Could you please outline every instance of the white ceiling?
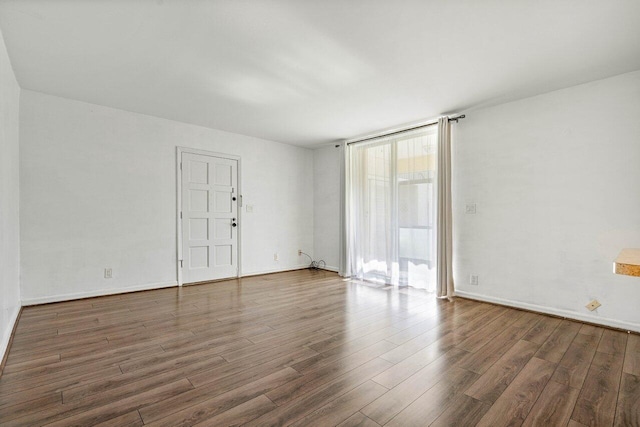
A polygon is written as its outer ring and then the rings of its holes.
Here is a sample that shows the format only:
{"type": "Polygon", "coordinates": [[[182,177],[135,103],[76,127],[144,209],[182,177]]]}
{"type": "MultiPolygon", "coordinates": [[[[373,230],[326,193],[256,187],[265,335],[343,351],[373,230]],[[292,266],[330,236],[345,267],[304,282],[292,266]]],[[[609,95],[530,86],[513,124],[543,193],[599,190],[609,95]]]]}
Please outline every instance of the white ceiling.
{"type": "Polygon", "coordinates": [[[398,125],[542,93],[564,87],[640,69],[640,0],[421,0],[294,0],[158,1],[1,0],[0,25],[18,81],[23,88],[296,145],[308,146],[363,134],[398,125]]]}

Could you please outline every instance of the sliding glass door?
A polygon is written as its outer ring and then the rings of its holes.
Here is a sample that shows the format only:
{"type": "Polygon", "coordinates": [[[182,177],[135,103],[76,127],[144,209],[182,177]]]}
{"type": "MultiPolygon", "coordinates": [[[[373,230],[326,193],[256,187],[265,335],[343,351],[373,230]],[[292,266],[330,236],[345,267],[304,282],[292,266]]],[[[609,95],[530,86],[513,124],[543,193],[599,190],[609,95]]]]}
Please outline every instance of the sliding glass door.
{"type": "Polygon", "coordinates": [[[436,274],[436,252],[435,217],[436,195],[435,191],[436,167],[436,149],[437,127],[432,127],[350,146],[349,186],[347,190],[351,208],[350,247],[350,256],[353,276],[366,280],[402,286],[411,286],[431,290],[435,290],[436,274]]]}

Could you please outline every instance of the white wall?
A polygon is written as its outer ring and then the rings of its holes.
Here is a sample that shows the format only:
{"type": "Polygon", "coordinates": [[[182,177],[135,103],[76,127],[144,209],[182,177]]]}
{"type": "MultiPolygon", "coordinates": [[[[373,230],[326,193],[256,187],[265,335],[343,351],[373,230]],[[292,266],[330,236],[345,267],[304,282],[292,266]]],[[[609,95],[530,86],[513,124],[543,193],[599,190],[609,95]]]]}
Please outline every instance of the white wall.
{"type": "Polygon", "coordinates": [[[241,181],[244,203],[254,205],[253,213],[243,213],[242,232],[242,275],[295,268],[306,264],[306,258],[297,256],[297,249],[313,252],[313,154],[310,150],[254,138],[23,90],[20,107],[20,149],[22,268],[22,299],[26,304],[176,284],[176,145],[242,156],[241,181]],[[103,279],[104,267],[113,268],[113,279],[103,279]],[[275,252],[279,252],[279,261],[273,261],[275,252]]]}
{"type": "Polygon", "coordinates": [[[457,125],[454,143],[454,275],[458,293],[640,331],[640,278],[612,274],[612,262],[623,247],[640,247],[640,72],[634,72],[494,107],[468,112],[467,118],[457,125]],[[603,305],[591,313],[583,306],[593,299],[598,299],[603,305]],[[466,203],[477,203],[477,215],[464,214],[466,203]],[[468,285],[471,273],[479,276],[479,286],[468,285]]]}
{"type": "Polygon", "coordinates": [[[314,173],[314,252],[316,260],[324,260],[328,269],[338,271],[339,263],[339,234],[340,212],[340,166],[341,150],[333,145],[317,149],[313,151],[314,173]]]}
{"type": "Polygon", "coordinates": [[[0,311],[0,361],[4,355],[20,306],[20,256],[19,211],[19,107],[20,89],[13,72],[7,53],[3,37],[0,32],[0,311]]]}

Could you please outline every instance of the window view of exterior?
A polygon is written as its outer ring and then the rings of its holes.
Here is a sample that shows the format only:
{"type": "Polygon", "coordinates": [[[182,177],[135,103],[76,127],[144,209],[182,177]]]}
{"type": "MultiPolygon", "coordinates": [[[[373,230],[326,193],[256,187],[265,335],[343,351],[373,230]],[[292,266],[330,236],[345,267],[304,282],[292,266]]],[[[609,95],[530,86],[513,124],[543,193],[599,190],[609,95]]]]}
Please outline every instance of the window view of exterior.
{"type": "Polygon", "coordinates": [[[429,128],[355,148],[351,172],[356,228],[357,240],[356,256],[357,276],[363,279],[384,283],[434,290],[436,277],[435,193],[436,163],[436,127],[429,128]]]}

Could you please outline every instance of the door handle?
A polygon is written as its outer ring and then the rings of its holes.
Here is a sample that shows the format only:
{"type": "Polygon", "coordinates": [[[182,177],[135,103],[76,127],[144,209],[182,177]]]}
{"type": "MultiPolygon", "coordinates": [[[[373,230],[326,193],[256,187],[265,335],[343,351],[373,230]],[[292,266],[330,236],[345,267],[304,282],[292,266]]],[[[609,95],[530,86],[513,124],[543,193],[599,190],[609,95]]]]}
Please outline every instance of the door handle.
{"type": "Polygon", "coordinates": [[[236,219],[234,218],[232,218],[232,224],[231,222],[232,227],[236,227],[237,226],[236,219]]]}

